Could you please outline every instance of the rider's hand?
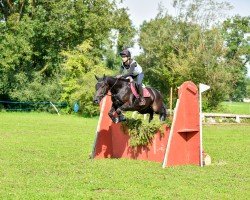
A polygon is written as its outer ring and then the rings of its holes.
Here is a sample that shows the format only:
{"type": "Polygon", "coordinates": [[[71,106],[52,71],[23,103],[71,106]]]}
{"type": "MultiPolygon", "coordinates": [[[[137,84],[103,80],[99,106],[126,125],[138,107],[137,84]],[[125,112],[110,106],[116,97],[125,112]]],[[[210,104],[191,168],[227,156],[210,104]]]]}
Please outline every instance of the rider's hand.
{"type": "Polygon", "coordinates": [[[121,75],[117,75],[116,78],[121,78],[123,76],[121,75]]]}
{"type": "Polygon", "coordinates": [[[129,79],[130,82],[134,81],[132,80],[134,79],[130,76],[125,79],[129,79]]]}

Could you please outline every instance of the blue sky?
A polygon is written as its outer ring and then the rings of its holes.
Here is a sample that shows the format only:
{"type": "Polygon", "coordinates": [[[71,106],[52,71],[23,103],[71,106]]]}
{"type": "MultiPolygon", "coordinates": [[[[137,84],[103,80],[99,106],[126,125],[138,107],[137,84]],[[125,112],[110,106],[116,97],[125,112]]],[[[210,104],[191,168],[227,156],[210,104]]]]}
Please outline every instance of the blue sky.
{"type": "MultiPolygon", "coordinates": [[[[130,17],[135,27],[138,28],[143,22],[144,21],[148,21],[151,19],[155,18],[158,12],[158,7],[160,3],[167,9],[169,13],[174,15],[175,14],[175,10],[172,5],[173,0],[123,0],[123,6],[128,8],[129,10],[130,17]]],[[[233,9],[229,11],[228,15],[231,16],[238,14],[242,16],[250,16],[250,0],[223,0],[229,2],[233,7],[233,9]]],[[[137,45],[135,48],[131,49],[133,55],[138,55],[140,51],[137,45]]],[[[248,66],[248,75],[250,78],[250,66],[248,66]]]]}

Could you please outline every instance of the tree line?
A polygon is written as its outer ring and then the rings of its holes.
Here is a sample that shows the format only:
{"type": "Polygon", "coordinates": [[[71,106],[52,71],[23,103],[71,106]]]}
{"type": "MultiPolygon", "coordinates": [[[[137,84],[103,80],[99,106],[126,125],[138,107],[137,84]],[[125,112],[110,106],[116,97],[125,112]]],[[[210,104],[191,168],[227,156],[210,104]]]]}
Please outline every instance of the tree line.
{"type": "Polygon", "coordinates": [[[94,74],[99,75],[108,74],[115,75],[120,65],[120,59],[117,53],[125,47],[133,47],[135,34],[139,33],[139,44],[143,51],[136,59],[145,70],[145,83],[160,90],[168,100],[170,87],[177,88],[183,81],[191,80],[197,84],[201,82],[210,85],[211,89],[206,95],[205,107],[209,109],[218,106],[219,102],[228,99],[239,101],[246,96],[246,89],[247,81],[246,76],[247,70],[246,65],[249,60],[249,39],[247,35],[249,31],[249,17],[235,16],[216,23],[221,16],[230,6],[226,3],[213,0],[196,0],[190,1],[180,0],[174,4],[176,10],[178,14],[174,16],[169,15],[164,8],[160,7],[158,15],[149,22],[144,22],[138,31],[134,27],[127,10],[119,6],[119,1],[96,0],[42,0],[0,0],[0,99],[15,101],[38,101],[67,102],[68,106],[65,112],[72,112],[73,104],[78,101],[80,108],[80,113],[91,116],[98,113],[98,108],[92,105],[95,81],[94,74]]]}

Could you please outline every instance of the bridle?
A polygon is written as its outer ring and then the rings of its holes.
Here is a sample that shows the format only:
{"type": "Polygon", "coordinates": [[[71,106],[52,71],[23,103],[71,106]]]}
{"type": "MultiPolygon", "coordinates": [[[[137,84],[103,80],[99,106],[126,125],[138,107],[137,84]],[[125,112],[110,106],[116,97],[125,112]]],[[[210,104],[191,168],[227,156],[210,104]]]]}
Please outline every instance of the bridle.
{"type": "MultiPolygon", "coordinates": [[[[102,89],[102,94],[97,96],[97,97],[102,98],[107,95],[110,96],[116,96],[112,94],[110,95],[107,93],[106,95],[105,93],[102,89]]],[[[114,84],[113,83],[112,88],[111,86],[109,90],[111,91],[111,90],[117,83],[119,78],[116,78],[116,80],[114,84]]],[[[104,83],[101,87],[103,88],[106,84],[104,83]]]]}

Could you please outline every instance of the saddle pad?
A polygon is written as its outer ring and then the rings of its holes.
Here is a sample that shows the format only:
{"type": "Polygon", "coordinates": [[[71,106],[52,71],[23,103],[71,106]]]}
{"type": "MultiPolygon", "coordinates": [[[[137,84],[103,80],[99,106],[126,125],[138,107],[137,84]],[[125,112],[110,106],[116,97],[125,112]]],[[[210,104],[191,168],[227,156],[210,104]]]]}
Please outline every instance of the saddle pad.
{"type": "MultiPolygon", "coordinates": [[[[132,92],[136,98],[139,98],[139,95],[134,85],[135,84],[130,84],[130,87],[132,92]]],[[[150,94],[147,88],[143,87],[143,97],[150,97],[150,94]]]]}

